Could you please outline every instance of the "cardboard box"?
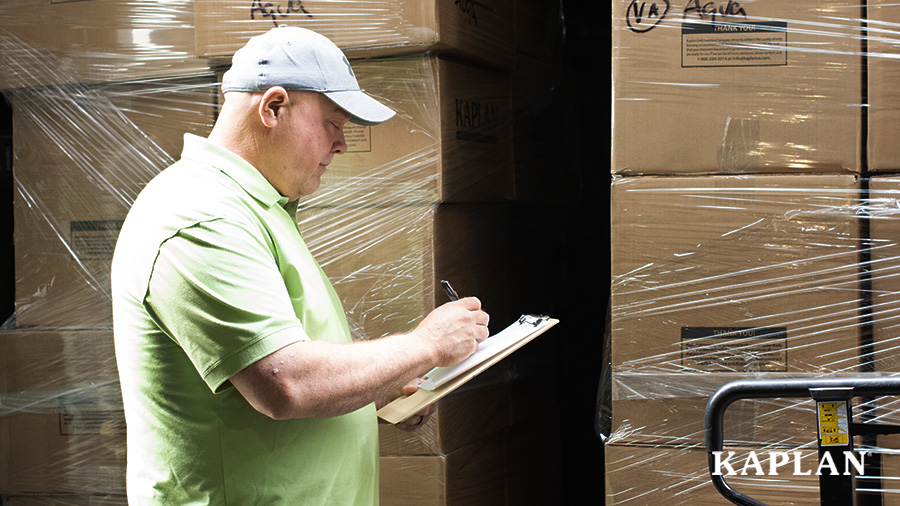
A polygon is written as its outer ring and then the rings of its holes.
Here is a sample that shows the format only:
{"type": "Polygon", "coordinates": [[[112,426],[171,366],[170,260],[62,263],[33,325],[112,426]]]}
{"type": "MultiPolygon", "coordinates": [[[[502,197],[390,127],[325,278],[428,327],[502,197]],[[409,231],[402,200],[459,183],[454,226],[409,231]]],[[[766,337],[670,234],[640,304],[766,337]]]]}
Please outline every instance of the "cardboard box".
{"type": "MultiPolygon", "coordinates": [[[[860,373],[861,336],[859,260],[861,230],[857,212],[861,194],[859,182],[853,176],[763,176],[647,177],[620,178],[611,185],[612,279],[611,349],[613,437],[650,444],[703,443],[703,411],[709,397],[722,385],[736,379],[851,374],[860,373]]],[[[737,423],[731,433],[736,440],[794,444],[793,437],[806,442],[816,420],[802,416],[805,404],[788,399],[782,402],[760,401],[733,408],[737,423]]]]}
{"type": "Polygon", "coordinates": [[[558,62],[561,58],[565,37],[565,16],[562,3],[552,0],[529,0],[516,2],[515,8],[516,20],[515,27],[516,31],[515,38],[517,58],[519,62],[523,56],[546,62],[558,62]]]}
{"type": "Polygon", "coordinates": [[[128,503],[126,495],[51,495],[42,494],[38,495],[24,495],[0,496],[5,506],[127,506],[128,503]]]}
{"type": "Polygon", "coordinates": [[[59,84],[111,82],[188,75],[208,71],[208,62],[195,56],[192,2],[185,0],[162,2],[154,0],[58,0],[38,2],[27,0],[6,0],[0,7],[0,26],[4,27],[0,39],[0,89],[59,84]]]}
{"type": "Polygon", "coordinates": [[[414,432],[405,431],[393,425],[379,424],[380,454],[408,456],[417,455],[440,455],[452,452],[470,443],[497,433],[512,424],[511,391],[513,381],[505,367],[497,364],[464,387],[439,400],[435,412],[425,424],[414,432]]]}
{"type": "Polygon", "coordinates": [[[380,503],[384,506],[429,506],[476,505],[494,506],[506,504],[505,465],[505,438],[499,437],[482,440],[445,455],[423,456],[380,456],[380,503]]]}
{"type": "Polygon", "coordinates": [[[881,496],[883,506],[895,506],[900,504],[900,486],[898,486],[898,478],[900,478],[900,454],[897,449],[896,440],[889,445],[881,445],[884,447],[873,449],[881,463],[873,473],[877,481],[872,486],[875,493],[881,496]]]}
{"type": "Polygon", "coordinates": [[[893,373],[900,367],[900,349],[896,346],[899,334],[898,325],[900,318],[900,282],[897,278],[900,250],[900,206],[900,176],[880,175],[867,179],[866,215],[871,248],[866,249],[867,280],[870,289],[863,293],[862,308],[865,316],[871,320],[871,335],[867,335],[866,344],[871,346],[868,366],[876,372],[893,373]]]}
{"type": "MultiPolygon", "coordinates": [[[[99,387],[108,383],[118,389],[118,376],[112,330],[108,328],[80,330],[18,329],[0,331],[0,348],[3,352],[0,356],[0,392],[20,394],[26,402],[28,395],[37,393],[69,390],[76,386],[88,386],[99,387]]],[[[29,411],[24,403],[11,403],[15,398],[7,397],[6,406],[21,406],[23,412],[29,411]]],[[[39,402],[33,405],[36,411],[41,406],[39,402]]]]}
{"type": "Polygon", "coordinates": [[[558,435],[557,426],[537,417],[532,423],[518,424],[499,433],[478,440],[446,454],[427,456],[380,456],[381,504],[385,506],[407,505],[424,506],[480,505],[501,506],[541,506],[557,503],[563,495],[559,447],[553,436],[558,435]]]}
{"type": "Polygon", "coordinates": [[[212,125],[217,95],[214,75],[204,78],[132,84],[20,90],[13,94],[13,142],[15,189],[14,213],[16,288],[16,323],[20,326],[94,326],[110,323],[109,266],[119,229],[132,202],[147,181],[180,156],[185,131],[206,136],[212,125]]]}
{"type": "Polygon", "coordinates": [[[33,331],[13,330],[0,333],[0,358],[3,362],[0,372],[0,399],[5,408],[0,419],[0,494],[124,494],[126,448],[125,443],[125,425],[111,330],[79,331],[33,331]]]}
{"type": "Polygon", "coordinates": [[[612,173],[633,175],[644,174],[812,172],[861,172],[862,66],[860,27],[861,4],[854,0],[833,2],[760,0],[753,2],[636,2],[618,0],[613,3],[613,86],[612,173]]]}
{"type": "Polygon", "coordinates": [[[506,205],[442,204],[434,206],[423,205],[347,208],[306,208],[299,211],[299,226],[308,246],[330,279],[342,301],[355,339],[369,339],[411,330],[431,310],[449,300],[439,284],[440,279],[450,280],[461,296],[477,295],[488,313],[495,316],[494,327],[502,328],[511,323],[503,317],[509,313],[506,307],[507,283],[514,273],[508,271],[504,259],[507,252],[503,238],[508,234],[506,205]]]}
{"type": "MultiPolygon", "coordinates": [[[[626,504],[706,505],[718,506],[729,503],[715,488],[711,480],[706,451],[702,446],[686,448],[646,447],[627,445],[607,445],[605,449],[606,471],[607,506],[626,504]]],[[[800,450],[799,460],[802,472],[813,471],[813,476],[793,476],[793,460],[787,465],[777,468],[777,474],[756,476],[756,470],[750,467],[748,475],[726,476],[725,481],[738,491],[769,506],[814,506],[820,504],[818,476],[814,474],[818,461],[814,450],[800,450]]],[[[751,451],[759,452],[763,472],[768,473],[769,465],[764,448],[725,448],[736,452],[731,461],[738,466],[736,470],[739,474],[751,451]]]]}
{"type": "Polygon", "coordinates": [[[501,68],[508,67],[514,61],[515,3],[510,0],[490,0],[486,2],[463,2],[452,0],[395,0],[335,2],[323,0],[252,2],[233,0],[194,0],[195,47],[198,57],[228,58],[250,38],[279,25],[298,26],[316,31],[332,40],[351,58],[391,55],[425,51],[450,53],[469,60],[501,68]]]}
{"type": "Polygon", "coordinates": [[[900,19],[900,7],[893,3],[883,0],[867,1],[867,19],[871,26],[878,27],[877,35],[867,38],[866,62],[867,66],[867,169],[874,172],[895,172],[900,170],[900,149],[896,146],[895,133],[900,125],[900,111],[897,106],[900,101],[900,94],[894,85],[900,74],[900,64],[897,60],[899,38],[897,29],[892,28],[900,19]]]}

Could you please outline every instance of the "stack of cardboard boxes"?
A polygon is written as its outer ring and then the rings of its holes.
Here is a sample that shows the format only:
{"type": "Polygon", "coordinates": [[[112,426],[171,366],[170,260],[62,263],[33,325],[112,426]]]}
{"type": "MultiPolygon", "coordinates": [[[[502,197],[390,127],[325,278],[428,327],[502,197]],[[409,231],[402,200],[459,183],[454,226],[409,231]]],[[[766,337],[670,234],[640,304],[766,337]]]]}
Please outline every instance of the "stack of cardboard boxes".
{"type": "MultiPolygon", "coordinates": [[[[216,85],[233,52],[250,37],[278,24],[305,26],[329,36],[350,56],[361,87],[397,111],[395,119],[375,127],[347,126],[348,152],[329,166],[320,191],[302,204],[298,218],[304,237],[342,297],[355,339],[370,339],[412,328],[428,311],[446,300],[436,281],[449,278],[463,294],[479,295],[498,327],[521,312],[552,310],[521,305],[519,268],[533,261],[515,248],[526,241],[515,228],[518,200],[533,187],[530,164],[515,155],[542,133],[532,123],[515,120],[532,95],[512,86],[512,80],[552,64],[560,13],[551,2],[488,2],[384,0],[380,2],[112,1],[91,0],[31,6],[17,0],[0,8],[2,88],[14,111],[16,313],[0,333],[3,366],[0,381],[0,494],[5,504],[124,504],[125,430],[112,347],[108,268],[117,235],[131,202],[146,182],[179,156],[183,133],[207,134],[222,98],[216,85]]],[[[522,352],[441,401],[431,421],[415,434],[382,425],[382,504],[545,504],[558,485],[554,385],[548,371],[550,355],[522,352]]]]}
{"type": "MultiPolygon", "coordinates": [[[[724,501],[710,481],[704,437],[704,411],[710,395],[727,382],[739,379],[896,373],[895,330],[896,297],[897,179],[887,175],[900,169],[895,152],[896,99],[891,75],[896,72],[896,5],[851,0],[831,2],[613,2],[613,113],[611,211],[612,306],[609,373],[610,401],[605,450],[608,504],[720,504],[724,501]]],[[[741,465],[747,452],[798,451],[815,467],[818,427],[811,399],[762,399],[737,402],[725,413],[725,440],[741,465]]],[[[818,504],[818,480],[783,468],[780,475],[769,475],[736,476],[729,479],[737,490],[769,504],[818,504]]],[[[877,408],[882,421],[897,423],[897,415],[883,399],[877,408]]],[[[896,457],[884,454],[885,471],[896,457]]]]}
{"type": "Polygon", "coordinates": [[[119,227],[140,187],[180,154],[182,131],[203,135],[210,130],[215,109],[214,76],[202,61],[191,57],[193,15],[187,3],[85,2],[30,4],[11,2],[0,7],[0,38],[3,93],[13,110],[14,231],[16,312],[0,333],[2,364],[0,460],[0,496],[8,504],[124,505],[125,426],[113,347],[109,293],[109,263],[119,227]],[[168,22],[144,24],[130,8],[161,18],[168,22]]]}
{"type": "MultiPolygon", "coordinates": [[[[893,81],[900,71],[896,58],[900,53],[900,32],[893,29],[883,31],[876,28],[882,26],[895,26],[900,18],[900,8],[895,4],[881,0],[867,2],[867,19],[872,33],[867,41],[867,126],[866,147],[868,172],[865,181],[867,192],[867,236],[869,248],[866,257],[864,287],[872,290],[866,298],[863,314],[872,336],[865,349],[871,353],[872,368],[877,372],[894,375],[900,368],[900,355],[895,345],[898,335],[895,323],[898,315],[900,287],[897,283],[898,253],[900,246],[900,154],[897,150],[896,134],[900,125],[898,114],[898,97],[893,81]]],[[[878,442],[881,461],[880,478],[881,496],[885,505],[897,504],[897,487],[892,483],[900,473],[896,451],[900,444],[895,436],[880,436],[878,442]]],[[[883,399],[876,412],[878,418],[889,423],[898,423],[896,398],[883,399]]]]}

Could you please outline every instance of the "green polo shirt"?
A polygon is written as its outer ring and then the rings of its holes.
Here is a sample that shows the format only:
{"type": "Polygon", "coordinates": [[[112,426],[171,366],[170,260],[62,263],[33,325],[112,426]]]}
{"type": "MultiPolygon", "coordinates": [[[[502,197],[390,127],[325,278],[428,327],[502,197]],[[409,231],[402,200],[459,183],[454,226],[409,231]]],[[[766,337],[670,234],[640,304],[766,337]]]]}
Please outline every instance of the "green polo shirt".
{"type": "Polygon", "coordinates": [[[373,405],[346,415],[324,419],[272,420],[253,409],[228,381],[230,377],[266,355],[299,340],[352,341],[345,315],[333,288],[301,238],[296,219],[297,204],[280,195],[257,170],[237,156],[201,138],[187,134],[182,159],[156,176],[138,196],[121,230],[112,265],[112,291],[116,348],[127,426],[128,452],[127,486],[131,504],[168,505],[372,505],[378,502],[377,422],[373,405]]]}

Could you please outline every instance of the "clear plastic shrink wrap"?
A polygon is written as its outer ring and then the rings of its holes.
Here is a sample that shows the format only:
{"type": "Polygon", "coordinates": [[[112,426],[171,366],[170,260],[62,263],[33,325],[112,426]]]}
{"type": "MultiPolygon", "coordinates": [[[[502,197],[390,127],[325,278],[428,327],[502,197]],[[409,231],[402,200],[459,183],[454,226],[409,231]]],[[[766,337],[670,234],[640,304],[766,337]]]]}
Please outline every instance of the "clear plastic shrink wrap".
{"type": "MultiPolygon", "coordinates": [[[[897,266],[900,231],[900,158],[896,140],[900,106],[895,77],[900,69],[900,4],[878,1],[647,1],[615,0],[612,7],[611,292],[606,369],[598,398],[599,432],[605,443],[607,504],[730,504],[713,486],[705,443],[704,412],[711,395],[732,380],[896,376],[899,372],[897,266]]],[[[819,425],[812,398],[761,398],[734,402],[724,414],[725,449],[735,455],[718,469],[734,489],[768,505],[819,505],[819,473],[829,473],[817,453],[819,425]],[[783,455],[791,459],[773,468],[771,458],[783,455]]],[[[856,484],[859,504],[900,504],[900,442],[895,434],[853,438],[857,453],[866,452],[856,484]]],[[[897,397],[854,398],[853,420],[900,425],[897,397]]]]}
{"type": "MultiPolygon", "coordinates": [[[[499,326],[524,308],[516,272],[535,258],[515,251],[526,239],[515,230],[517,201],[534,189],[528,152],[541,127],[530,120],[541,116],[554,82],[542,70],[557,64],[562,14],[558,2],[497,0],[486,3],[418,0],[318,1],[97,0],[40,2],[13,0],[0,3],[0,89],[13,114],[12,163],[14,182],[15,311],[0,328],[0,495],[3,505],[124,505],[125,427],[113,353],[108,269],[119,228],[132,202],[146,182],[179,157],[184,133],[206,136],[223,97],[216,85],[234,49],[276,24],[296,24],[328,35],[350,56],[361,87],[397,111],[395,119],[375,127],[347,126],[348,151],[331,164],[319,192],[302,202],[298,218],[303,236],[342,298],[355,339],[370,339],[411,328],[431,309],[447,300],[435,282],[446,277],[464,294],[478,294],[499,326]],[[527,75],[527,86],[511,86],[527,75]]],[[[437,414],[416,434],[382,425],[382,504],[539,504],[556,486],[555,475],[534,472],[556,457],[553,387],[545,373],[548,357],[522,352],[440,402],[437,414]]]]}

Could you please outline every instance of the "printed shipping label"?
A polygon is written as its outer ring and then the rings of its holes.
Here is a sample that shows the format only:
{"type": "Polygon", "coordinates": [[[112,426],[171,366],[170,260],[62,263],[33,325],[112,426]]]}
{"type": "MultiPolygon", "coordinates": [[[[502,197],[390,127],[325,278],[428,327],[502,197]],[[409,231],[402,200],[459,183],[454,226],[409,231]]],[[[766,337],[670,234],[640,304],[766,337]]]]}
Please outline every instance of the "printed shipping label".
{"type": "Polygon", "coordinates": [[[59,415],[59,434],[63,436],[88,435],[124,436],[126,432],[124,414],[125,413],[120,411],[106,412],[99,412],[63,413],[59,415]]]}
{"type": "Polygon", "coordinates": [[[118,235],[124,220],[87,220],[70,222],[70,246],[79,260],[98,259],[112,259],[118,235]]]}
{"type": "Polygon", "coordinates": [[[750,23],[698,22],[683,22],[682,27],[682,67],[780,66],[787,65],[787,22],[750,23]]]}
{"type": "Polygon", "coordinates": [[[344,131],[345,141],[348,147],[347,153],[372,152],[371,131],[371,127],[362,125],[348,123],[344,127],[344,131]]]}
{"type": "Polygon", "coordinates": [[[682,369],[689,371],[714,372],[787,372],[787,328],[781,327],[757,328],[729,327],[683,327],[681,331],[681,353],[682,369]]]}
{"type": "Polygon", "coordinates": [[[57,399],[58,405],[59,435],[64,436],[93,435],[118,436],[125,435],[125,425],[124,412],[121,406],[121,395],[117,382],[92,384],[84,388],[75,387],[72,392],[60,395],[57,399]]]}

